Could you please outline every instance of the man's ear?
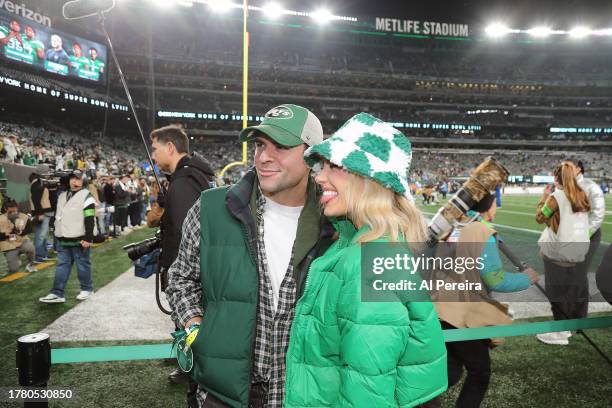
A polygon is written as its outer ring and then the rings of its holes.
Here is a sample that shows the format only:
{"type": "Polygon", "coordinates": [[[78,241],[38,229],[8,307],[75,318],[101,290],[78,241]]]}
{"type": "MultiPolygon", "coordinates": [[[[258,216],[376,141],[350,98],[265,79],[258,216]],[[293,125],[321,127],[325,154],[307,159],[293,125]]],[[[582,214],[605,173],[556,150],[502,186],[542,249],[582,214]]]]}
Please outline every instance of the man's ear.
{"type": "Polygon", "coordinates": [[[174,155],[175,152],[176,154],[176,147],[173,143],[169,142],[168,141],[167,146],[168,152],[170,156],[174,155]]]}

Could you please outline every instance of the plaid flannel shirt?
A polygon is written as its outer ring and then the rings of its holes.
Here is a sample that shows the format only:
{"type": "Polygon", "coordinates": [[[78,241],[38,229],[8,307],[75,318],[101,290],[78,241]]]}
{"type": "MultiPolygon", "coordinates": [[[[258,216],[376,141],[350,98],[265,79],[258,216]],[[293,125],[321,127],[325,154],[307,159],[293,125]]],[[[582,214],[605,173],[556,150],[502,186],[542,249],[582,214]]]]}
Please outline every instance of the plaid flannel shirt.
{"type": "MultiPolygon", "coordinates": [[[[275,314],[273,307],[272,288],[268,272],[264,241],[264,227],[263,218],[265,197],[259,192],[257,202],[257,260],[259,287],[259,301],[253,360],[253,382],[268,382],[268,400],[266,406],[271,408],[282,407],[284,397],[285,371],[285,359],[289,341],[290,328],[293,320],[296,295],[296,286],[293,274],[292,254],[287,272],[281,284],[279,295],[279,303],[275,314]]],[[[192,317],[203,316],[202,299],[202,292],[200,280],[200,217],[200,198],[187,213],[182,229],[182,238],[177,257],[168,272],[169,279],[166,294],[172,310],[172,319],[182,328],[192,317]]],[[[202,406],[206,398],[206,392],[198,387],[197,397],[199,406],[202,406]]]]}

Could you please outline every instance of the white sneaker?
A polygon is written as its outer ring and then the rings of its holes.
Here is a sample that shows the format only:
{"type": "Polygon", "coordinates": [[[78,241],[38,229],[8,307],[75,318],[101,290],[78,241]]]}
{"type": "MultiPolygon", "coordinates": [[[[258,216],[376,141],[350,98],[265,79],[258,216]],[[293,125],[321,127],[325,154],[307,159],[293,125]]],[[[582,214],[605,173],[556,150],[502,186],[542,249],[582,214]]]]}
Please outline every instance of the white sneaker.
{"type": "Polygon", "coordinates": [[[31,273],[36,272],[37,272],[37,268],[31,263],[27,265],[25,269],[26,269],[26,271],[31,273]]]}
{"type": "Polygon", "coordinates": [[[90,297],[93,293],[93,291],[80,291],[80,292],[76,297],[77,300],[84,300],[90,297]]]}
{"type": "Polygon", "coordinates": [[[46,297],[39,298],[39,301],[45,303],[62,303],[66,302],[64,297],[59,297],[54,294],[51,293],[45,296],[46,297]]]}
{"type": "Polygon", "coordinates": [[[560,332],[554,332],[537,334],[536,337],[538,340],[546,344],[557,345],[569,345],[569,337],[571,337],[571,331],[562,331],[560,332]]]}

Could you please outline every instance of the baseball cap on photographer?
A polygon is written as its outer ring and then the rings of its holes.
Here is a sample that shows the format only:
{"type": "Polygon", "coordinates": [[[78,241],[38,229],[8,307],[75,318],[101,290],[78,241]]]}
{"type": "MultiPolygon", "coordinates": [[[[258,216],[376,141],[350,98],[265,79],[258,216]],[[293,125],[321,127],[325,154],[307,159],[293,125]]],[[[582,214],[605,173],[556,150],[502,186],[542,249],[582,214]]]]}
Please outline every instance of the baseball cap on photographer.
{"type": "Polygon", "coordinates": [[[75,169],[70,172],[69,175],[70,178],[74,177],[79,179],[83,178],[84,174],[81,170],[75,169]]]}
{"type": "Polygon", "coordinates": [[[263,121],[258,125],[248,127],[242,130],[239,137],[241,142],[245,142],[253,140],[253,135],[258,131],[263,133],[282,146],[291,147],[297,146],[304,143],[311,147],[323,141],[323,132],[321,124],[318,118],[306,108],[297,105],[289,104],[285,104],[273,108],[265,114],[263,121]]]}

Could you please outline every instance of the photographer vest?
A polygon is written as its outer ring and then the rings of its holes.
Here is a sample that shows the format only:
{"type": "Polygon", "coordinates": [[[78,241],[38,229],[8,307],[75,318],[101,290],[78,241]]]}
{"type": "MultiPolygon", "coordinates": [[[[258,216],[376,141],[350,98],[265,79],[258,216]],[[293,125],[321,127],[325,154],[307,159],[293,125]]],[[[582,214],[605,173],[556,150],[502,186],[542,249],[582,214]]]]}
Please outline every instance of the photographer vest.
{"type": "MultiPolygon", "coordinates": [[[[84,210],[86,201],[91,195],[87,189],[82,189],[77,192],[67,201],[67,192],[62,193],[58,198],[55,222],[55,236],[58,238],[77,238],[85,236],[84,210]]],[[[94,226],[94,236],[98,234],[94,226]]]]}
{"type": "MultiPolygon", "coordinates": [[[[0,241],[0,251],[4,252],[13,250],[21,247],[23,241],[29,239],[17,233],[16,238],[13,242],[7,237],[12,233],[15,227],[15,223],[11,222],[6,214],[2,214],[0,217],[0,232],[7,236],[6,240],[0,241]]],[[[18,219],[22,221],[24,228],[28,221],[28,216],[19,212],[18,219]]]]}
{"type": "MultiPolygon", "coordinates": [[[[473,283],[480,283],[481,290],[456,291],[438,290],[431,291],[431,297],[440,319],[458,328],[481,327],[495,325],[507,325],[512,323],[512,319],[507,315],[508,307],[492,298],[488,292],[477,268],[469,268],[461,274],[435,270],[432,275],[432,280],[441,279],[448,283],[458,283],[466,281],[473,283]]],[[[456,258],[475,259],[482,255],[483,250],[490,237],[496,232],[489,223],[481,221],[474,221],[464,226],[458,226],[454,232],[459,236],[455,244],[446,245],[440,244],[436,252],[436,257],[443,258],[447,257],[456,258]]]]}

